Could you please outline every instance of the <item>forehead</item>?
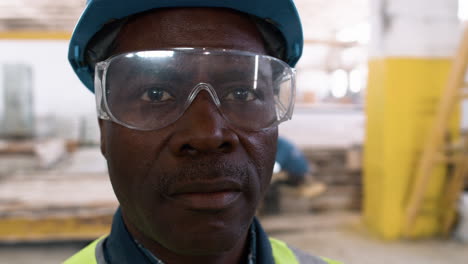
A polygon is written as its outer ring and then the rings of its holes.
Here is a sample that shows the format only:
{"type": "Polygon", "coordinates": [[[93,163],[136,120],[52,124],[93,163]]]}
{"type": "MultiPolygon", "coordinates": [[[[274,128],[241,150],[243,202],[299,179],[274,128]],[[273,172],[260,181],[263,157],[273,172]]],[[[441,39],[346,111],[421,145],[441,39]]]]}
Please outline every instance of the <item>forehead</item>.
{"type": "Polygon", "coordinates": [[[113,54],[142,50],[150,50],[166,48],[183,47],[200,47],[234,49],[254,52],[261,54],[266,54],[264,43],[261,35],[252,19],[246,15],[228,9],[214,8],[176,8],[172,9],[161,9],[149,12],[132,17],[122,29],[119,34],[116,41],[116,48],[113,54]]]}

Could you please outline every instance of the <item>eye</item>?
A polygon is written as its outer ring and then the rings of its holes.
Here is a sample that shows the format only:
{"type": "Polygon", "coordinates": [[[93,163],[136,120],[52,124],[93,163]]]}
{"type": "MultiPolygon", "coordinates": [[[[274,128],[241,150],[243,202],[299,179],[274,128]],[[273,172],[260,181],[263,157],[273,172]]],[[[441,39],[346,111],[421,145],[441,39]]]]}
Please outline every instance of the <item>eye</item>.
{"type": "Polygon", "coordinates": [[[257,98],[256,94],[252,91],[248,89],[236,89],[227,94],[225,97],[226,100],[241,101],[245,101],[243,102],[250,101],[257,99],[257,98]]]}
{"type": "Polygon", "coordinates": [[[145,91],[142,96],[141,99],[145,101],[154,102],[162,102],[170,100],[173,100],[174,98],[172,95],[163,89],[154,87],[156,88],[150,88],[145,91]]]}

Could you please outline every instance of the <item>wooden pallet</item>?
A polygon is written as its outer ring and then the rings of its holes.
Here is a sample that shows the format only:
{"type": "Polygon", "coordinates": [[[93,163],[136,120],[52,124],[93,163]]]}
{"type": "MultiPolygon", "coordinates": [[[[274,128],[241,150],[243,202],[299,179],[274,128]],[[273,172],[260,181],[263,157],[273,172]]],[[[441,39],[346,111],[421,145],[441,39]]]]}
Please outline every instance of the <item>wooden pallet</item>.
{"type": "Polygon", "coordinates": [[[107,175],[103,173],[65,173],[38,172],[27,174],[21,174],[5,177],[0,180],[0,242],[50,241],[65,240],[89,240],[94,239],[108,232],[110,227],[113,215],[118,205],[107,175]]]}

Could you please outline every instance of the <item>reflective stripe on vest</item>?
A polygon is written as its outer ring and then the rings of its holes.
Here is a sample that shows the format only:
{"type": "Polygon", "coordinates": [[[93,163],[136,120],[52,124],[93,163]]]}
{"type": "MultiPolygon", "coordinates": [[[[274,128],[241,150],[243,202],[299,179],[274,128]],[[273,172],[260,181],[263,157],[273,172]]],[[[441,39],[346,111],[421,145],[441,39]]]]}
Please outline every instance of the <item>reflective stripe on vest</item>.
{"type": "Polygon", "coordinates": [[[64,262],[64,264],[106,264],[103,253],[103,250],[102,243],[106,237],[107,236],[103,236],[90,244],[76,254],[71,257],[64,262]]]}
{"type": "Polygon", "coordinates": [[[288,246],[285,242],[273,238],[269,238],[275,262],[275,264],[342,264],[339,262],[335,261],[325,258],[320,258],[312,256],[301,251],[288,246]]]}
{"type": "MultiPolygon", "coordinates": [[[[276,239],[270,238],[269,239],[273,253],[275,264],[342,264],[338,262],[324,258],[317,258],[307,255],[298,252],[293,249],[289,248],[285,242],[276,239]]],[[[64,264],[107,264],[104,259],[103,254],[103,249],[102,244],[104,237],[101,237],[64,262],[64,264]]]]}

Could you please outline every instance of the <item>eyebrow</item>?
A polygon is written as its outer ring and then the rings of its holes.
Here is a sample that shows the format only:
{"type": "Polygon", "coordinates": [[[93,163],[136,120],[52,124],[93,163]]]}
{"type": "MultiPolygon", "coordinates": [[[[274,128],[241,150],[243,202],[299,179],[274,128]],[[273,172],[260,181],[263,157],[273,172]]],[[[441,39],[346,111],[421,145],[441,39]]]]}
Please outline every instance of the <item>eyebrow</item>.
{"type": "Polygon", "coordinates": [[[127,78],[131,76],[146,77],[156,77],[157,75],[158,80],[166,81],[177,80],[185,80],[190,78],[193,74],[189,72],[185,71],[181,71],[174,68],[168,68],[164,67],[164,68],[149,69],[133,68],[130,70],[126,72],[122,78],[127,78]]]}
{"type": "MultiPolygon", "coordinates": [[[[246,76],[246,71],[244,71],[237,69],[230,69],[226,70],[222,70],[210,73],[210,80],[211,78],[217,81],[228,80],[233,77],[235,78],[238,77],[246,76]]],[[[267,79],[268,77],[269,76],[262,71],[258,71],[258,78],[261,79],[267,79]]],[[[255,73],[253,71],[251,75],[253,77],[252,78],[248,80],[254,80],[255,73]]]]}
{"type": "MultiPolygon", "coordinates": [[[[198,78],[197,75],[206,76],[207,80],[200,79],[199,81],[210,82],[216,82],[240,80],[249,75],[248,81],[254,81],[254,77],[255,75],[253,67],[250,74],[247,70],[241,70],[240,67],[229,67],[228,69],[224,69],[221,67],[218,69],[211,67],[210,71],[205,74],[203,70],[195,67],[181,67],[181,68],[166,66],[162,67],[152,68],[132,67],[120,75],[118,79],[123,80],[127,80],[133,77],[141,78],[156,79],[163,82],[174,81],[191,81],[198,78]]],[[[271,78],[272,72],[270,71],[265,72],[267,69],[259,69],[257,76],[259,80],[267,80],[271,78]]]]}

